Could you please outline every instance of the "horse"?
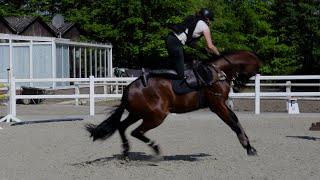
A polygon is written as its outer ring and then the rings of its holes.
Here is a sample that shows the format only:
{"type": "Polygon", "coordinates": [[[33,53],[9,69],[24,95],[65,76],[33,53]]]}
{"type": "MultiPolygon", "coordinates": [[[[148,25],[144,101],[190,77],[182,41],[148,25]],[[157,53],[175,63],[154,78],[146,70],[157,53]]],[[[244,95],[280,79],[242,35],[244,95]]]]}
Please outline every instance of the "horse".
{"type": "MultiPolygon", "coordinates": [[[[177,94],[173,91],[172,84],[172,79],[165,78],[156,76],[149,78],[145,85],[142,77],[138,78],[126,87],[124,90],[120,105],[114,110],[108,118],[98,125],[90,124],[86,124],[86,129],[90,134],[94,141],[99,139],[104,140],[108,138],[118,129],[122,142],[122,156],[128,157],[130,149],[130,145],[125,133],[127,128],[142,118],[142,123],[135,129],[131,133],[132,136],[147,144],[154,152],[156,156],[160,156],[161,152],[160,147],[156,142],[145,136],[146,132],[157,127],[162,123],[169,113],[183,113],[193,111],[202,108],[208,108],[215,113],[234,131],[237,136],[239,141],[249,156],[257,155],[257,150],[251,145],[247,136],[236,115],[226,104],[231,86],[231,82],[240,77],[244,80],[248,80],[257,73],[261,65],[261,62],[255,53],[247,51],[240,51],[226,54],[215,60],[209,59],[205,64],[216,71],[224,74],[225,79],[218,79],[214,77],[215,81],[211,85],[202,87],[198,90],[184,94],[177,94]],[[130,113],[125,119],[120,121],[125,109],[130,113]],[[199,91],[202,94],[199,96],[199,91]]],[[[212,73],[216,76],[219,73],[212,73]]]]}

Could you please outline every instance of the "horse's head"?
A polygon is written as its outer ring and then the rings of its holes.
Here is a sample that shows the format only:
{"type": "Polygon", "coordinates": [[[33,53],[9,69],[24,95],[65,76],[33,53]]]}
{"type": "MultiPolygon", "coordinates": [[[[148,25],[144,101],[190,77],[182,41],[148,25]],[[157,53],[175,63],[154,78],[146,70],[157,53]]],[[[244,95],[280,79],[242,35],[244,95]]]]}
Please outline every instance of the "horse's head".
{"type": "Polygon", "coordinates": [[[220,58],[212,63],[226,74],[227,78],[229,82],[233,81],[235,87],[240,88],[244,86],[248,82],[249,78],[253,76],[258,72],[261,65],[261,61],[259,59],[254,53],[247,51],[240,51],[238,52],[232,53],[224,55],[220,58]]]}

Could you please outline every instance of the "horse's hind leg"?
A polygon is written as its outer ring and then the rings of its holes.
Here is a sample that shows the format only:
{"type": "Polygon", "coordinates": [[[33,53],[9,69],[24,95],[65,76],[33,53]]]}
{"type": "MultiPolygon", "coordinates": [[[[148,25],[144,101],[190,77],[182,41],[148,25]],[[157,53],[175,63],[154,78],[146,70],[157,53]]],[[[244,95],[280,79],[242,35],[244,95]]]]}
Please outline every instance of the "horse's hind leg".
{"type": "Polygon", "coordinates": [[[126,119],[122,121],[121,122],[118,128],[120,136],[122,141],[123,155],[125,157],[127,157],[130,149],[130,146],[127,138],[125,134],[125,130],[131,125],[138,121],[140,118],[135,115],[134,116],[131,112],[126,119]]]}
{"type": "Polygon", "coordinates": [[[257,155],[257,151],[250,145],[249,139],[246,134],[244,130],[237,117],[233,111],[229,109],[223,101],[219,101],[219,103],[215,103],[215,105],[214,106],[210,106],[210,109],[214,112],[237,134],[239,140],[243,147],[247,150],[247,154],[250,155],[257,155]]]}
{"type": "Polygon", "coordinates": [[[156,155],[160,155],[161,154],[160,150],[159,145],[158,145],[153,141],[149,139],[149,138],[144,135],[147,131],[157,127],[158,126],[162,123],[165,117],[161,118],[160,117],[156,118],[153,118],[143,119],[143,121],[141,125],[134,130],[132,131],[131,135],[142,141],[152,148],[156,155]]]}

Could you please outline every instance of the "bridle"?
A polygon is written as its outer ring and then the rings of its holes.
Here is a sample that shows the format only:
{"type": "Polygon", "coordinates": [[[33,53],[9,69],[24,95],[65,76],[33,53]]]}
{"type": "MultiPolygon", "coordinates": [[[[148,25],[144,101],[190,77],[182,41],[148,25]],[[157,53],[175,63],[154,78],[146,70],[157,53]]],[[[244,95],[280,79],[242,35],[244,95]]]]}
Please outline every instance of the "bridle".
{"type": "MultiPolygon", "coordinates": [[[[223,55],[220,56],[231,65],[231,71],[236,73],[235,74],[231,73],[233,74],[231,80],[227,75],[227,74],[220,69],[215,66],[214,64],[210,63],[208,63],[209,67],[210,70],[213,71],[217,72],[217,73],[219,77],[217,81],[223,81],[225,80],[229,82],[231,87],[235,86],[233,82],[238,78],[239,74],[236,70],[235,72],[236,67],[236,65],[231,62],[230,59],[229,59],[223,55]],[[212,69],[214,70],[211,70],[212,69]]],[[[214,92],[214,90],[210,89],[213,93],[214,96],[223,96],[219,93],[214,92]]]]}
{"type": "Polygon", "coordinates": [[[235,81],[238,77],[239,75],[240,74],[236,71],[235,70],[236,66],[235,68],[236,65],[231,62],[230,59],[223,55],[220,56],[224,59],[222,60],[224,60],[228,62],[231,66],[232,70],[232,72],[235,72],[234,76],[233,74],[231,80],[226,74],[226,79],[230,81],[231,82],[235,81]]]}

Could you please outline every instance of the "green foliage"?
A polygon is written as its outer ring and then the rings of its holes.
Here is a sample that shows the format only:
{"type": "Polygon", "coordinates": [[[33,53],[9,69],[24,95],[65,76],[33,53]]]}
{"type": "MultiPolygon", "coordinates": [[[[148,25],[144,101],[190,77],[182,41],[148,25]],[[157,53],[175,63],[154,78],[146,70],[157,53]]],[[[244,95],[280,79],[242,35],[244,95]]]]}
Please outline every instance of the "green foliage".
{"type": "Polygon", "coordinates": [[[220,50],[227,51],[241,50],[245,49],[255,51],[264,62],[264,66],[261,70],[262,73],[267,74],[291,74],[304,67],[301,62],[302,54],[297,52],[302,49],[299,45],[301,40],[303,40],[301,32],[296,25],[299,21],[291,16],[298,18],[301,14],[301,12],[291,10],[292,2],[290,1],[283,3],[285,1],[273,1],[249,0],[245,1],[237,0],[220,0],[210,4],[217,14],[216,20],[213,26],[216,43],[220,50]],[[282,24],[279,27],[277,20],[282,24]],[[288,39],[293,39],[289,41],[288,39]]]}
{"type": "Polygon", "coordinates": [[[276,15],[273,18],[273,24],[278,31],[274,33],[279,38],[279,42],[284,43],[290,47],[291,51],[290,57],[291,57],[297,61],[301,68],[299,73],[308,74],[319,74],[320,60],[320,53],[316,50],[320,48],[320,38],[319,34],[320,30],[320,13],[319,9],[320,5],[320,1],[313,0],[305,2],[301,1],[276,0],[274,4],[275,12],[276,15]]]}
{"type": "Polygon", "coordinates": [[[108,1],[93,1],[90,8],[88,7],[84,7],[74,10],[74,13],[68,15],[70,19],[83,25],[84,29],[88,32],[89,38],[98,41],[111,41],[115,49],[117,62],[115,64],[126,64],[129,66],[134,66],[142,62],[139,62],[146,57],[163,57],[167,55],[165,48],[164,39],[168,32],[167,26],[171,23],[176,23],[184,14],[177,11],[177,9],[181,10],[186,9],[185,4],[181,1],[172,2],[167,0],[155,0],[151,1],[147,0],[143,1],[129,0],[125,1],[112,0],[108,1]],[[121,62],[122,60],[126,62],[121,62]]]}
{"type": "MultiPolygon", "coordinates": [[[[248,50],[255,51],[264,62],[264,67],[260,70],[265,74],[290,74],[299,72],[306,74],[310,73],[318,74],[320,67],[320,1],[315,0],[305,1],[279,0],[187,0],[91,0],[28,0],[18,1],[0,0],[0,16],[23,15],[39,15],[48,21],[57,13],[63,14],[67,20],[78,23],[88,33],[81,39],[89,41],[110,42],[114,45],[114,64],[117,66],[136,67],[147,61],[151,64],[155,58],[167,57],[164,40],[169,31],[167,27],[171,24],[181,22],[186,15],[193,14],[202,7],[207,7],[215,13],[215,19],[211,26],[214,43],[222,53],[239,50],[248,50]]],[[[205,58],[206,54],[187,47],[186,52],[200,58],[205,58]]],[[[199,44],[203,49],[206,43],[202,40],[199,44]]]]}

